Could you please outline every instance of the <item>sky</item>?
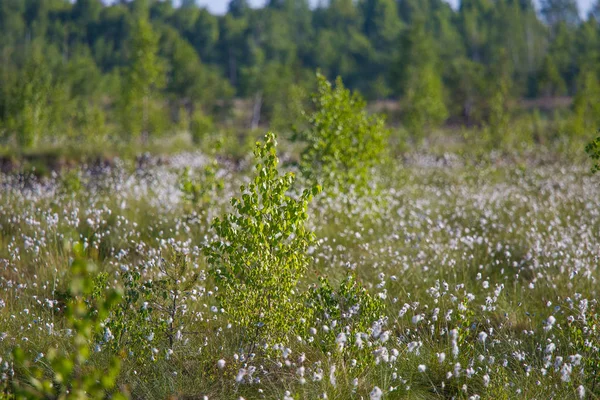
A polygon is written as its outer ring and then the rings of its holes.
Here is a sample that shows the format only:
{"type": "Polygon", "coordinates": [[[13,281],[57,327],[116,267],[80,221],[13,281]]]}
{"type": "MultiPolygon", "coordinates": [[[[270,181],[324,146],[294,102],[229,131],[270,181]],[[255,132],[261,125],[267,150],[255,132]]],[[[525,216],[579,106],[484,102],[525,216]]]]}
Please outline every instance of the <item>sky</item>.
{"type": "MultiPolygon", "coordinates": [[[[229,0],[197,0],[198,4],[203,6],[207,6],[210,11],[214,13],[222,14],[226,11],[229,0]]],[[[577,0],[579,5],[580,10],[582,13],[582,15],[586,15],[589,8],[594,0],[577,0]]],[[[249,0],[250,3],[255,6],[261,6],[265,4],[267,0],[249,0]]],[[[447,0],[454,6],[456,6],[459,0],[447,0]]],[[[317,4],[318,0],[309,0],[313,4],[317,4]]]]}

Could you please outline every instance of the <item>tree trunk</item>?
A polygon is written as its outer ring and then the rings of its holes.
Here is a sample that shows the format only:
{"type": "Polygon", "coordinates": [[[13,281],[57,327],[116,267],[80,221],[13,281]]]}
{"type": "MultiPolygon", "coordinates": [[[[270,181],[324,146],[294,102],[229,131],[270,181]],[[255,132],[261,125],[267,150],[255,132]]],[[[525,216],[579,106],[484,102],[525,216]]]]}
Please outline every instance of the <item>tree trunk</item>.
{"type": "Polygon", "coordinates": [[[254,102],[251,126],[250,125],[251,130],[254,130],[258,128],[260,120],[260,116],[262,104],[262,92],[260,91],[256,93],[254,102]]]}
{"type": "Polygon", "coordinates": [[[149,138],[148,129],[148,104],[149,100],[147,95],[143,97],[142,112],[142,127],[141,138],[142,142],[144,145],[148,143],[148,136],[149,138]]]}
{"type": "Polygon", "coordinates": [[[229,77],[231,85],[235,87],[237,82],[236,71],[236,60],[235,56],[231,47],[229,47],[228,52],[229,58],[228,56],[229,66],[229,77]]]}

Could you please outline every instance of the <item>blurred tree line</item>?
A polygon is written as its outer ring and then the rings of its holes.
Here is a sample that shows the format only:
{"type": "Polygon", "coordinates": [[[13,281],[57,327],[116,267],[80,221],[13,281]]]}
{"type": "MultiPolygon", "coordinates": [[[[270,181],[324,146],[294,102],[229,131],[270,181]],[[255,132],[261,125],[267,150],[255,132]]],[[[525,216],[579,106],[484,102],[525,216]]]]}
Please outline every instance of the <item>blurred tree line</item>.
{"type": "Polygon", "coordinates": [[[231,0],[226,15],[214,15],[191,0],[182,0],[177,7],[172,0],[120,0],[107,3],[97,0],[0,0],[0,140],[26,147],[34,146],[43,138],[83,138],[112,136],[140,140],[176,129],[189,130],[197,140],[217,122],[227,121],[236,110],[234,99],[244,98],[251,107],[250,128],[265,123],[282,127],[294,118],[299,100],[314,87],[317,68],[330,80],[340,75],[347,87],[358,91],[368,100],[400,99],[402,122],[417,136],[451,118],[466,124],[486,124],[499,131],[506,123],[511,102],[521,97],[575,96],[573,129],[583,130],[600,124],[599,105],[600,0],[585,19],[580,17],[575,0],[543,0],[538,13],[531,0],[463,0],[456,11],[443,0],[328,0],[311,9],[308,0],[270,0],[263,8],[252,9],[246,0],[231,0]]]}

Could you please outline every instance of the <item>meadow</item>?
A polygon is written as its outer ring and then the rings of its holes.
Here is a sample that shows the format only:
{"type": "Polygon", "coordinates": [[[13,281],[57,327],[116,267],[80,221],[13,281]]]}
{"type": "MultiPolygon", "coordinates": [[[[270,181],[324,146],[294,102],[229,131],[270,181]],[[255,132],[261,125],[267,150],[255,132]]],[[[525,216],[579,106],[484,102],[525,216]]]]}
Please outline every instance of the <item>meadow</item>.
{"type": "MultiPolygon", "coordinates": [[[[332,399],[469,398],[595,398],[600,391],[597,379],[600,361],[597,304],[600,189],[588,166],[538,154],[520,158],[490,157],[485,162],[460,154],[430,154],[412,151],[401,160],[389,161],[373,170],[371,183],[377,190],[323,190],[308,203],[305,230],[315,234],[304,253],[307,263],[292,291],[299,306],[314,309],[304,328],[273,324],[274,335],[261,335],[261,324],[243,326],[245,304],[237,305],[234,319],[218,295],[232,285],[213,273],[205,251],[217,237],[212,219],[232,210],[229,200],[240,196],[240,184],[248,185],[255,176],[250,155],[239,165],[195,151],[148,159],[143,168],[119,159],[109,166],[83,166],[46,176],[1,174],[0,237],[0,370],[6,398],[43,397],[45,376],[55,396],[77,397],[76,385],[95,373],[108,378],[98,397],[167,398],[328,398],[332,399]],[[101,319],[94,318],[111,289],[120,293],[120,306],[110,305],[101,319]],[[75,319],[67,311],[73,303],[83,308],[75,319]],[[73,288],[75,282],[93,282],[89,290],[73,288]],[[76,266],[85,265],[85,280],[78,280],[76,266]],[[189,190],[190,181],[201,183],[202,193],[189,190]],[[60,376],[65,359],[72,368],[60,376]],[[77,319],[92,321],[82,328],[77,319]],[[86,337],[76,329],[90,330],[86,337]]],[[[285,143],[276,149],[284,161],[279,169],[298,172],[292,147],[285,143]]],[[[242,289],[268,296],[268,272],[256,284],[242,289]]],[[[246,309],[252,324],[266,318],[268,307],[255,321],[250,303],[246,309]]],[[[304,314],[293,308],[292,320],[304,314]]]]}
{"type": "Polygon", "coordinates": [[[248,0],[230,0],[225,14],[215,14],[195,0],[0,0],[0,400],[177,399],[597,399],[600,395],[600,342],[598,302],[599,206],[600,137],[594,133],[600,125],[600,0],[583,16],[576,0],[463,0],[457,8],[442,0],[273,0],[255,9],[248,0]]]}
{"type": "MultiPolygon", "coordinates": [[[[111,143],[87,155],[76,147],[11,158],[7,155],[0,181],[0,388],[5,399],[208,399],[377,399],[594,398],[599,394],[600,338],[596,296],[600,190],[585,154],[582,136],[553,135],[559,122],[533,116],[494,127],[477,127],[457,133],[448,129],[410,141],[386,124],[382,115],[368,113],[362,97],[317,73],[318,87],[292,134],[250,132],[237,140],[216,133],[205,137],[199,148],[187,136],[171,142],[171,150],[137,155],[135,146],[107,158],[111,143]]],[[[598,160],[599,140],[585,147],[589,157],[598,160]]]]}

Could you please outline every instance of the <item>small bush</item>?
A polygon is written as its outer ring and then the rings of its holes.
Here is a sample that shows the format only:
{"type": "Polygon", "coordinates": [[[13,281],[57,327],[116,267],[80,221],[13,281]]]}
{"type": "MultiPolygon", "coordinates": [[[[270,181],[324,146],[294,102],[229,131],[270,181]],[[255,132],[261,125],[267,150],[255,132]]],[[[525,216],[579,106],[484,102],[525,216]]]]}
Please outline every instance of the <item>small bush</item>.
{"type": "Polygon", "coordinates": [[[75,196],[79,194],[82,190],[84,186],[84,182],[82,180],[81,171],[74,169],[65,172],[59,177],[61,189],[64,194],[71,196],[75,196]]]}
{"type": "Polygon", "coordinates": [[[365,110],[366,102],[356,93],[352,93],[345,88],[340,78],[337,79],[335,89],[322,74],[317,74],[318,91],[313,95],[314,112],[309,115],[306,111],[302,114],[307,118],[308,128],[300,132],[296,132],[295,139],[306,143],[306,147],[302,153],[300,166],[303,174],[312,181],[321,183],[324,187],[331,188],[337,187],[346,192],[350,186],[354,185],[359,189],[367,189],[371,180],[371,169],[383,160],[386,149],[389,132],[384,126],[384,119],[379,116],[369,116],[365,110]]]}
{"type": "Polygon", "coordinates": [[[184,169],[179,178],[179,187],[187,204],[194,209],[204,206],[208,206],[215,197],[223,190],[224,184],[223,180],[217,176],[218,166],[217,162],[213,161],[202,168],[199,172],[198,176],[193,176],[189,168],[184,169]]]}
{"type": "Polygon", "coordinates": [[[213,121],[211,117],[204,114],[198,109],[193,115],[190,124],[190,132],[192,139],[193,143],[197,145],[202,144],[207,137],[214,132],[215,127],[213,121]]]}
{"type": "Polygon", "coordinates": [[[124,301],[112,310],[106,324],[114,336],[113,340],[102,342],[114,352],[118,352],[123,349],[127,350],[132,358],[143,366],[168,354],[178,340],[182,339],[183,331],[181,320],[183,315],[188,307],[189,300],[199,278],[199,274],[191,268],[191,264],[186,255],[168,247],[158,267],[160,272],[156,277],[142,281],[142,277],[139,271],[131,271],[124,274],[124,280],[125,292],[124,301]]]}
{"type": "Polygon", "coordinates": [[[67,325],[73,332],[71,343],[74,350],[51,348],[47,350],[44,364],[30,360],[20,347],[14,348],[13,355],[16,373],[12,383],[12,390],[18,399],[39,399],[43,398],[62,399],[122,399],[127,396],[116,388],[121,362],[115,357],[111,358],[107,369],[102,368],[88,362],[95,337],[103,332],[104,328],[103,322],[108,315],[110,309],[120,302],[121,295],[113,290],[99,295],[98,280],[92,276],[95,267],[83,257],[84,251],[82,245],[75,245],[76,258],[72,264],[71,269],[73,276],[68,294],[69,300],[65,310],[67,325]]]}
{"type": "Polygon", "coordinates": [[[600,136],[594,140],[586,145],[585,151],[588,155],[588,157],[594,161],[594,165],[592,167],[592,172],[595,173],[600,171],[600,136]]]}
{"type": "Polygon", "coordinates": [[[294,330],[304,312],[303,304],[298,299],[297,285],[308,266],[309,258],[307,251],[314,242],[314,234],[305,227],[308,205],[312,197],[321,190],[318,186],[305,191],[296,198],[291,197],[288,193],[295,179],[293,174],[280,175],[277,169],[276,139],[274,134],[268,133],[263,144],[257,142],[254,154],[256,159],[256,176],[249,185],[241,187],[241,197],[232,199],[233,212],[216,219],[212,225],[218,238],[204,248],[211,274],[219,284],[218,300],[230,319],[244,329],[249,343],[254,345],[260,340],[270,344],[283,343],[294,330]]]}

